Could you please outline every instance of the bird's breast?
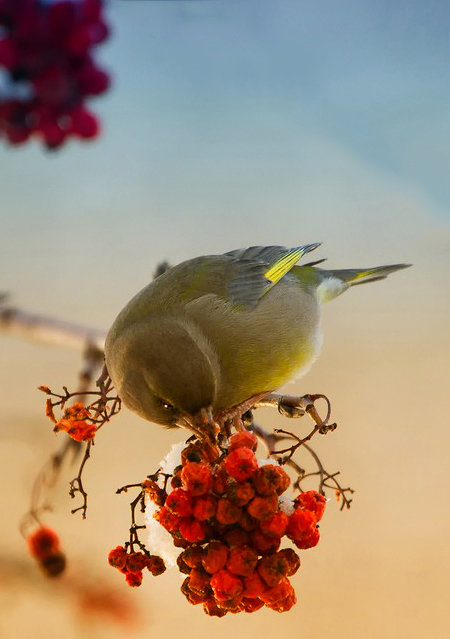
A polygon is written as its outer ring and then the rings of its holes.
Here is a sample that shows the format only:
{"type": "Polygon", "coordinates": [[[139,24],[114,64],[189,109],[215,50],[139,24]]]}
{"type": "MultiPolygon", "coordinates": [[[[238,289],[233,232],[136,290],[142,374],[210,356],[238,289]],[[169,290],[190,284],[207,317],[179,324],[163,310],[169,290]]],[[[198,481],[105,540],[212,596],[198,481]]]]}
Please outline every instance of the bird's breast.
{"type": "Polygon", "coordinates": [[[203,333],[218,357],[220,371],[214,408],[218,410],[239,404],[257,393],[275,390],[293,378],[305,372],[317,357],[321,345],[320,324],[320,308],[315,295],[292,285],[281,282],[263,297],[255,308],[250,309],[238,308],[214,295],[206,295],[188,304],[185,311],[203,333]]]}

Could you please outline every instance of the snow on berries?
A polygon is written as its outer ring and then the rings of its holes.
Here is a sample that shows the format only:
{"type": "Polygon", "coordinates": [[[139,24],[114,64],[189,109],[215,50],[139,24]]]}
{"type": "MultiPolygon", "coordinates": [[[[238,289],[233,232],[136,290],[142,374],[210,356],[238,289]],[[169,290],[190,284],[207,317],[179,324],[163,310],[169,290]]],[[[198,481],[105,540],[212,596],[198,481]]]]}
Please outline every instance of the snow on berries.
{"type": "Polygon", "coordinates": [[[141,485],[146,503],[147,528],[150,532],[149,544],[157,554],[153,555],[145,551],[134,552],[132,544],[118,547],[109,554],[109,563],[125,575],[127,583],[133,587],[140,586],[145,568],[154,574],[160,574],[171,563],[185,576],[181,590],[190,604],[203,606],[205,614],[221,617],[228,613],[253,612],[263,607],[286,613],[297,601],[290,579],[300,567],[300,557],[294,547],[281,548],[282,540],[287,537],[298,550],[314,547],[319,541],[318,522],[323,514],[325,503],[324,496],[311,489],[290,500],[286,494],[291,479],[278,463],[259,463],[255,453],[258,441],[254,434],[245,431],[234,434],[222,448],[208,441],[194,440],[169,454],[158,473],[141,485]]]}

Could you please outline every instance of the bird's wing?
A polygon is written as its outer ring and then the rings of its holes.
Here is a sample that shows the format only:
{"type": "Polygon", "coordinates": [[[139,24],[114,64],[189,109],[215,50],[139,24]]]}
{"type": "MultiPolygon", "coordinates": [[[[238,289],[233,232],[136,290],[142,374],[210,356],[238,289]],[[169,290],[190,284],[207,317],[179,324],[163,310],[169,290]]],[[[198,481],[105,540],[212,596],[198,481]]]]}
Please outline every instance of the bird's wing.
{"type": "Polygon", "coordinates": [[[238,306],[243,306],[249,308],[254,308],[260,299],[290,271],[303,255],[317,248],[321,244],[315,243],[289,249],[278,246],[258,246],[235,250],[225,254],[233,259],[237,274],[228,282],[227,292],[230,301],[238,306]]]}

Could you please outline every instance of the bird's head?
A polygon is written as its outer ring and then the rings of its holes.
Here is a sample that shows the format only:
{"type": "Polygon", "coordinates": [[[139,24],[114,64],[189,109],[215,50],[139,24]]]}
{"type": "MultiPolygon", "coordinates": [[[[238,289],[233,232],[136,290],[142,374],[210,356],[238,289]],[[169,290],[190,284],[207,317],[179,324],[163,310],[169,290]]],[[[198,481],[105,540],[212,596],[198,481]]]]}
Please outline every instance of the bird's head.
{"type": "Polygon", "coordinates": [[[106,341],[105,354],[108,371],[120,397],[128,408],[150,421],[169,427],[183,426],[197,432],[212,422],[211,409],[214,403],[219,377],[219,366],[217,357],[211,345],[197,329],[184,319],[175,319],[164,317],[154,317],[134,323],[121,331],[113,326],[106,341]]]}

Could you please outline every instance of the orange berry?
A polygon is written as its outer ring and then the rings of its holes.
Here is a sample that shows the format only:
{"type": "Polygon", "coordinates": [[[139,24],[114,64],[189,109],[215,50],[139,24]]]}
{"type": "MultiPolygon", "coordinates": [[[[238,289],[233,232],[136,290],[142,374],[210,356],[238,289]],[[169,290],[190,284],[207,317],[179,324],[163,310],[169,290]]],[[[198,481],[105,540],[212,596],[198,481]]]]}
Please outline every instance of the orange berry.
{"type": "Polygon", "coordinates": [[[183,486],[188,491],[194,496],[203,495],[211,489],[212,485],[212,479],[210,467],[204,463],[192,462],[188,462],[183,468],[181,472],[181,478],[183,486]]]}
{"type": "Polygon", "coordinates": [[[216,511],[218,499],[214,495],[206,494],[196,498],[195,503],[193,509],[193,515],[196,519],[200,521],[204,521],[213,517],[216,511]]]}
{"type": "Polygon", "coordinates": [[[222,524],[229,525],[236,523],[239,519],[242,513],[242,509],[234,504],[226,498],[221,498],[218,502],[215,517],[218,522],[222,524]]]}
{"type": "Polygon", "coordinates": [[[247,531],[242,528],[238,523],[228,530],[223,534],[223,539],[227,545],[231,548],[237,546],[241,546],[249,544],[249,535],[247,531]]]}
{"type": "Polygon", "coordinates": [[[271,604],[277,601],[279,601],[294,593],[294,591],[287,577],[282,577],[278,584],[265,590],[260,596],[262,601],[267,604],[271,604]]]}
{"type": "Polygon", "coordinates": [[[254,548],[262,555],[272,554],[277,551],[280,545],[281,541],[280,537],[271,533],[263,533],[260,529],[256,529],[250,533],[251,541],[254,548]]]}
{"type": "Polygon", "coordinates": [[[245,506],[255,495],[255,489],[250,481],[240,481],[230,480],[227,489],[227,496],[230,501],[239,506],[245,506]]]}
{"type": "Polygon", "coordinates": [[[198,545],[192,544],[182,552],[180,556],[188,567],[193,568],[200,566],[203,556],[204,551],[202,547],[198,545]]]}
{"type": "Polygon", "coordinates": [[[300,558],[293,548],[286,548],[279,551],[278,550],[278,554],[283,556],[286,559],[288,567],[287,576],[291,576],[295,574],[299,568],[301,564],[300,558]]]}
{"type": "Polygon", "coordinates": [[[234,600],[240,596],[244,589],[243,582],[241,578],[235,575],[226,569],[222,569],[215,573],[211,578],[211,585],[216,599],[220,602],[230,600],[234,600]]]}
{"type": "Polygon", "coordinates": [[[229,555],[226,567],[232,573],[240,576],[247,577],[252,574],[258,562],[258,552],[246,544],[242,546],[237,546],[231,549],[229,555]]]}
{"type": "Polygon", "coordinates": [[[241,601],[239,608],[242,612],[251,613],[257,611],[265,605],[258,597],[252,598],[248,598],[244,597],[241,601]]]}
{"type": "Polygon", "coordinates": [[[143,575],[142,571],[137,571],[139,572],[127,572],[126,575],[126,581],[129,586],[134,587],[139,587],[142,583],[143,579],[143,575]]]}
{"type": "Polygon", "coordinates": [[[193,568],[190,573],[189,588],[194,591],[201,594],[206,594],[210,593],[210,580],[211,576],[201,567],[197,568],[193,568]]]}
{"type": "Polygon", "coordinates": [[[205,571],[211,574],[213,574],[224,568],[228,559],[229,551],[228,547],[220,541],[212,541],[205,547],[202,559],[202,565],[205,571]]]}
{"type": "Polygon", "coordinates": [[[31,556],[39,560],[45,559],[59,552],[60,548],[60,541],[58,536],[52,529],[45,527],[41,527],[27,539],[28,546],[31,556]]]}
{"type": "Polygon", "coordinates": [[[262,579],[258,572],[254,571],[253,573],[244,579],[244,591],[243,596],[246,598],[251,598],[260,597],[268,588],[266,583],[262,579]]]}
{"type": "Polygon", "coordinates": [[[282,494],[288,487],[290,483],[290,478],[286,473],[279,465],[271,464],[265,464],[256,470],[252,477],[252,481],[258,494],[262,496],[267,496],[273,493],[282,494]]]}
{"type": "Polygon", "coordinates": [[[148,557],[144,553],[140,552],[132,552],[127,555],[126,562],[126,566],[127,572],[135,573],[141,571],[147,567],[148,561],[148,557]]]}
{"type": "Polygon", "coordinates": [[[169,509],[174,514],[180,517],[185,517],[191,515],[193,508],[193,497],[188,491],[181,488],[175,488],[167,497],[165,503],[165,507],[169,509]]]}
{"type": "Polygon", "coordinates": [[[326,500],[325,496],[313,490],[312,490],[299,494],[294,501],[296,507],[302,507],[314,513],[316,517],[317,522],[321,520],[325,509],[326,504],[326,500]]]}
{"type": "Polygon", "coordinates": [[[315,515],[311,511],[301,508],[297,508],[289,518],[289,522],[286,531],[286,535],[297,545],[302,539],[307,538],[316,531],[317,521],[315,515]]]}
{"type": "Polygon", "coordinates": [[[260,526],[261,530],[266,533],[272,533],[277,535],[281,537],[284,535],[289,521],[289,517],[282,511],[278,511],[273,515],[261,521],[260,526]]]}
{"type": "Polygon", "coordinates": [[[276,586],[288,572],[288,563],[285,557],[279,553],[275,553],[261,558],[258,563],[257,571],[269,587],[276,586]]]}
{"type": "Polygon", "coordinates": [[[256,451],[258,444],[258,440],[257,436],[253,433],[249,431],[243,431],[233,435],[230,439],[228,449],[230,452],[238,448],[242,447],[246,447],[252,450],[252,451],[256,451]]]}
{"type": "Polygon", "coordinates": [[[183,538],[187,541],[193,543],[197,543],[201,542],[205,539],[206,535],[206,529],[204,523],[197,520],[191,517],[187,517],[180,520],[179,531],[183,538]]]}
{"type": "Polygon", "coordinates": [[[238,481],[243,481],[251,477],[254,472],[258,467],[258,461],[253,451],[245,447],[240,447],[230,452],[224,461],[225,467],[229,475],[238,481]]]}
{"type": "Polygon", "coordinates": [[[276,493],[266,496],[258,496],[254,497],[246,507],[248,513],[253,517],[259,520],[263,520],[273,515],[277,512],[278,508],[278,499],[276,493]]]}
{"type": "Polygon", "coordinates": [[[205,613],[210,616],[222,617],[227,614],[227,610],[221,608],[213,597],[209,597],[203,604],[203,608],[205,613]]]}

